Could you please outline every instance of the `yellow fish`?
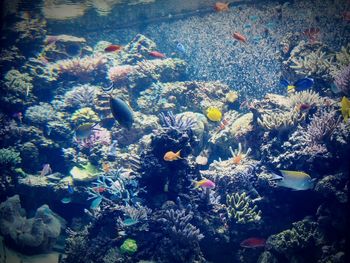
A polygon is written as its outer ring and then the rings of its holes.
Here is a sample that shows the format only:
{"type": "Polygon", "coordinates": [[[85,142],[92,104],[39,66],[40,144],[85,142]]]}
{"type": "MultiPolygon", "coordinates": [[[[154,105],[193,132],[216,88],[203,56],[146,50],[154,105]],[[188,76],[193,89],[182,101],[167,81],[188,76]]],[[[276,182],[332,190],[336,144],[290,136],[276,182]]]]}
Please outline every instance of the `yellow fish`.
{"type": "Polygon", "coordinates": [[[173,151],[169,151],[166,153],[165,154],[163,158],[166,161],[174,161],[179,159],[183,159],[180,156],[180,154],[181,150],[177,151],[179,152],[174,153],[173,151]]]}
{"type": "Polygon", "coordinates": [[[344,96],[341,101],[341,112],[345,122],[347,122],[350,116],[350,100],[344,96]]]}
{"type": "Polygon", "coordinates": [[[314,179],[311,179],[310,175],[304,172],[299,171],[281,170],[280,171],[283,176],[283,177],[276,175],[278,177],[275,179],[280,179],[282,180],[276,182],[278,186],[290,188],[296,190],[305,190],[312,189],[314,186],[314,179]]]}
{"type": "Polygon", "coordinates": [[[218,108],[214,107],[209,107],[206,112],[206,115],[208,119],[212,121],[217,122],[221,121],[222,115],[222,113],[218,108]]]}

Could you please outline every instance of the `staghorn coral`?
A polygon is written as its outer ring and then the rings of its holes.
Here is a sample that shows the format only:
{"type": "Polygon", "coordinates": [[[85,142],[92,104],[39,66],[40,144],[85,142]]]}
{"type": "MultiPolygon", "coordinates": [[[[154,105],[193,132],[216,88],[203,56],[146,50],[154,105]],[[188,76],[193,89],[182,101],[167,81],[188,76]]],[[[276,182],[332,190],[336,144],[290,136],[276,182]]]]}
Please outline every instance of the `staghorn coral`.
{"type": "Polygon", "coordinates": [[[277,130],[288,129],[294,126],[305,118],[305,114],[301,114],[298,110],[295,109],[287,112],[277,112],[279,111],[274,112],[266,113],[261,116],[261,118],[258,118],[258,123],[264,128],[268,130],[277,130]]]}
{"type": "Polygon", "coordinates": [[[252,222],[256,222],[261,220],[261,210],[256,210],[258,209],[256,205],[252,206],[252,202],[245,192],[244,192],[240,194],[239,193],[235,193],[231,195],[227,195],[226,198],[227,211],[229,218],[233,219],[236,223],[240,224],[244,224],[252,222]]]}
{"type": "Polygon", "coordinates": [[[19,34],[18,39],[17,37],[17,42],[21,44],[26,43],[32,43],[35,41],[42,40],[46,34],[46,20],[42,18],[35,18],[25,17],[23,20],[18,22],[14,24],[13,30],[19,34]]]}
{"type": "Polygon", "coordinates": [[[97,89],[97,87],[86,84],[84,85],[78,86],[67,92],[66,91],[64,102],[67,108],[77,108],[90,107],[94,106],[94,101],[96,97],[97,89]]]}
{"type": "MultiPolygon", "coordinates": [[[[146,221],[148,218],[149,214],[151,214],[152,210],[146,207],[139,205],[136,206],[136,207],[128,205],[126,205],[120,208],[124,213],[124,218],[126,219],[130,219],[133,223],[134,224],[138,223],[142,221],[146,221]]],[[[125,219],[123,222],[120,218],[121,225],[126,226],[125,219]]]]}

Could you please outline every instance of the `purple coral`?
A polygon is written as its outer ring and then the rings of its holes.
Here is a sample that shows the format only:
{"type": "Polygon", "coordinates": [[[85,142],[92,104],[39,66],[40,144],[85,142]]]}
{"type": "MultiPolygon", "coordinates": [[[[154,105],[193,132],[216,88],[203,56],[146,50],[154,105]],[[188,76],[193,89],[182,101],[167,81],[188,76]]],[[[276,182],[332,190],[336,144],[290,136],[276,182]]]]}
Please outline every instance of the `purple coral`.
{"type": "Polygon", "coordinates": [[[334,82],[336,85],[344,94],[349,95],[350,95],[350,65],[341,70],[340,72],[335,78],[334,82]]]}
{"type": "Polygon", "coordinates": [[[81,148],[92,148],[95,146],[100,145],[105,145],[107,146],[111,144],[111,133],[107,130],[101,127],[97,126],[96,125],[96,129],[93,130],[93,132],[88,138],[76,141],[81,148]]]}

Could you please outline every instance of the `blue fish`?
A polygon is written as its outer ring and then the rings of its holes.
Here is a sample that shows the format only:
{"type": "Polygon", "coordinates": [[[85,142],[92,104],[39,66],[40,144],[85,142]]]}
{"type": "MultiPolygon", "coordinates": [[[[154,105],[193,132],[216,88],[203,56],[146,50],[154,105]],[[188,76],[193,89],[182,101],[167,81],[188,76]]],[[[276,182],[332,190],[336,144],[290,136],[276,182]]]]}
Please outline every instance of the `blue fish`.
{"type": "Polygon", "coordinates": [[[110,107],[113,117],[117,120],[120,125],[128,129],[130,129],[134,121],[133,112],[132,110],[126,102],[117,97],[113,98],[114,97],[110,97],[110,107]]]}
{"type": "Polygon", "coordinates": [[[177,50],[183,53],[186,53],[186,50],[184,46],[183,47],[183,43],[182,45],[179,41],[176,46],[177,50]]]}
{"type": "Polygon", "coordinates": [[[74,190],[72,186],[68,183],[67,190],[69,194],[73,194],[74,192],[74,190]]]}
{"type": "Polygon", "coordinates": [[[95,198],[92,202],[90,206],[91,209],[97,209],[99,206],[102,200],[102,199],[101,195],[100,197],[95,198]]]}
{"type": "Polygon", "coordinates": [[[303,78],[298,80],[292,84],[287,80],[286,79],[282,79],[280,82],[283,87],[287,88],[287,92],[289,93],[293,93],[297,91],[299,92],[300,91],[306,90],[312,87],[314,83],[314,80],[311,78],[303,78]]]}
{"type": "Polygon", "coordinates": [[[123,225],[127,227],[127,226],[131,226],[137,224],[139,221],[136,219],[128,218],[123,221],[123,225]]]}

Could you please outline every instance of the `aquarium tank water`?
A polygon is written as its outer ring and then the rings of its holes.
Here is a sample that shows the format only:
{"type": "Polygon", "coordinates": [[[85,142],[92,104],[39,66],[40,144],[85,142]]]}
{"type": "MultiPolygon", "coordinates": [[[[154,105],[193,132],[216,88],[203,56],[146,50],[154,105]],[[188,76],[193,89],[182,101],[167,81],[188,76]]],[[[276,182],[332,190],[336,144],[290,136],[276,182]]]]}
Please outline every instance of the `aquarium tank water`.
{"type": "Polygon", "coordinates": [[[350,0],[31,0],[2,0],[1,4],[0,107],[0,263],[337,263],[350,263],[349,252],[350,90],[350,0]]]}

